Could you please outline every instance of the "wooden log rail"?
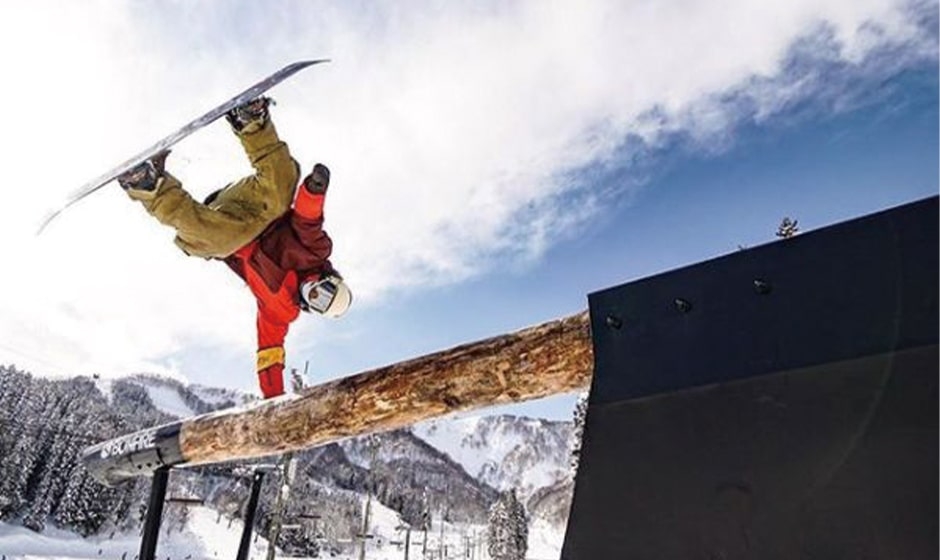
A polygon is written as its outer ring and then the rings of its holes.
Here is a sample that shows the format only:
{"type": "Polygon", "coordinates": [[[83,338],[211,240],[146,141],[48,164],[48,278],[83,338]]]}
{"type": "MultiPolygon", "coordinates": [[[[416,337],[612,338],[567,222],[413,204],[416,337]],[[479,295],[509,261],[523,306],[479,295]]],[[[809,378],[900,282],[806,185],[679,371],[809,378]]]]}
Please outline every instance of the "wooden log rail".
{"type": "Polygon", "coordinates": [[[97,479],[110,485],[134,476],[148,475],[158,468],[179,465],[193,465],[249,459],[312,447],[351,437],[392,430],[440,416],[497,405],[516,403],[580,390],[590,384],[594,363],[588,311],[511,333],[474,342],[304,389],[302,393],[208,414],[149,429],[91,446],[82,454],[85,465],[97,479]]]}

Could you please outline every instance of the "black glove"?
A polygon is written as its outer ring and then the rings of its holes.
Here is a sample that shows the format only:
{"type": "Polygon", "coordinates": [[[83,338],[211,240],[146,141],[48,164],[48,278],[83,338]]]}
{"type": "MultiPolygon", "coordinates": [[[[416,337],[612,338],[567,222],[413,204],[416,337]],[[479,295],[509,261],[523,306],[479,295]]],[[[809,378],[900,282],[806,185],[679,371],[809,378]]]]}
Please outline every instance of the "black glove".
{"type": "Polygon", "coordinates": [[[325,193],[329,185],[330,177],[330,171],[326,166],[318,162],[314,167],[312,172],[304,179],[304,186],[311,194],[321,194],[325,193]]]}

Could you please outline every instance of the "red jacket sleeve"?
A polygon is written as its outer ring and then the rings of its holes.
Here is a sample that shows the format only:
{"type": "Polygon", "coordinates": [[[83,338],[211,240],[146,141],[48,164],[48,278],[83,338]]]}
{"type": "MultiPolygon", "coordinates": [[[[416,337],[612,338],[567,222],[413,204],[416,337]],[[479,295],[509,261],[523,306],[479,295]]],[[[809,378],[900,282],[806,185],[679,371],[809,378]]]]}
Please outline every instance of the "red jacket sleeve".
{"type": "Polygon", "coordinates": [[[258,348],[257,357],[257,371],[259,379],[259,385],[264,398],[271,398],[283,394],[283,372],[285,365],[285,358],[284,341],[288,332],[289,324],[267,312],[265,306],[259,305],[257,319],[258,348]]]}
{"type": "Polygon", "coordinates": [[[266,283],[258,269],[246,265],[245,277],[258,301],[257,329],[258,337],[258,352],[257,369],[260,387],[265,399],[284,394],[283,377],[285,359],[284,342],[290,323],[298,317],[299,309],[296,300],[298,285],[302,279],[297,274],[305,275],[312,271],[320,272],[324,266],[331,268],[328,259],[333,244],[322,228],[325,193],[311,193],[302,184],[298,189],[289,221],[293,234],[288,231],[276,230],[260,241],[258,250],[275,257],[268,259],[286,273],[275,284],[277,288],[266,283]]]}
{"type": "Polygon", "coordinates": [[[322,220],[323,214],[323,208],[325,200],[325,193],[316,194],[312,193],[304,186],[300,185],[298,189],[294,205],[294,217],[303,220],[322,220]]]}
{"type": "Polygon", "coordinates": [[[292,296],[297,291],[297,278],[295,273],[289,271],[280,290],[274,293],[267,291],[259,277],[252,270],[248,277],[255,282],[255,294],[258,301],[257,316],[257,335],[258,339],[257,370],[261,390],[265,398],[270,398],[284,393],[283,372],[285,365],[285,354],[284,343],[290,324],[298,317],[299,309],[292,296]]]}
{"type": "Polygon", "coordinates": [[[325,193],[315,194],[308,191],[302,184],[298,189],[290,219],[291,227],[300,243],[312,254],[317,254],[324,258],[331,252],[332,244],[323,229],[324,217],[323,212],[325,200],[325,193]]]}

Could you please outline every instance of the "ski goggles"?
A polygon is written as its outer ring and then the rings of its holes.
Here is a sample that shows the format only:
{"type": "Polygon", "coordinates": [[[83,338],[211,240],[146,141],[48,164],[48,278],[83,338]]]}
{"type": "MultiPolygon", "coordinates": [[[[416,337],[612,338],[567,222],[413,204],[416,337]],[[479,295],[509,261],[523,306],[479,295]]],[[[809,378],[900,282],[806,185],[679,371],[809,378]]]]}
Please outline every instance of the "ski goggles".
{"type": "Polygon", "coordinates": [[[314,282],[309,281],[302,284],[300,289],[301,299],[301,305],[305,311],[315,311],[322,314],[326,313],[330,308],[334,301],[339,290],[339,284],[343,280],[332,275],[328,275],[314,282]]]}

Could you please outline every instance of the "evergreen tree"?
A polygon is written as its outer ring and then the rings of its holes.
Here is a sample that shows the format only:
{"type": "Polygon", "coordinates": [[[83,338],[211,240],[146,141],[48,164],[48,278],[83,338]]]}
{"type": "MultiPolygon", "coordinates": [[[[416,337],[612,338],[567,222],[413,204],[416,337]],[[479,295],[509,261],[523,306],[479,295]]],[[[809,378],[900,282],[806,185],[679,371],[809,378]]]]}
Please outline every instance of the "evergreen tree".
{"type": "Polygon", "coordinates": [[[490,509],[488,528],[488,552],[492,560],[524,560],[527,549],[528,527],[528,520],[523,505],[519,502],[514,489],[501,494],[499,498],[490,509]]]}
{"type": "Polygon", "coordinates": [[[798,221],[784,216],[775,234],[778,238],[787,239],[793,237],[799,232],[798,221]]]}
{"type": "Polygon", "coordinates": [[[18,395],[5,399],[13,402],[4,419],[2,432],[4,436],[0,453],[5,458],[0,463],[0,519],[10,519],[19,515],[28,504],[32,488],[31,480],[34,472],[40,465],[44,443],[39,433],[39,426],[46,403],[46,396],[43,391],[34,389],[37,382],[30,375],[20,376],[13,374],[14,387],[7,387],[6,391],[16,391],[18,395]]]}
{"type": "Polygon", "coordinates": [[[69,393],[75,396],[69,407],[68,415],[65,420],[66,431],[72,436],[68,439],[70,446],[60,474],[63,488],[52,513],[56,525],[62,528],[73,530],[84,536],[95,534],[109,521],[115,525],[124,519],[130,506],[133,483],[114,488],[105,487],[95,481],[80,462],[80,454],[84,447],[103,438],[105,434],[118,434],[123,432],[110,414],[110,405],[97,390],[90,380],[80,378],[70,381],[69,393]]]}
{"type": "Polygon", "coordinates": [[[585,391],[579,395],[574,411],[573,418],[573,423],[571,453],[570,465],[572,478],[577,473],[582,445],[582,441],[587,412],[589,393],[585,391]]]}
{"type": "Polygon", "coordinates": [[[145,499],[147,493],[130,484],[115,489],[106,488],[93,480],[80,464],[80,453],[88,445],[132,430],[116,417],[112,406],[91,380],[82,378],[59,381],[35,378],[14,368],[0,367],[0,458],[0,520],[18,520],[25,526],[37,531],[43,530],[50,518],[61,528],[77,531],[86,536],[98,532],[106,521],[121,521],[132,503],[145,499]]]}
{"type": "Polygon", "coordinates": [[[71,407],[76,400],[69,383],[44,383],[43,391],[47,393],[46,405],[35,425],[35,430],[42,456],[32,474],[29,492],[29,504],[25,511],[23,525],[36,531],[43,531],[46,521],[56,504],[60,502],[67,478],[63,477],[76,464],[81,443],[75,442],[81,435],[69,429],[73,427],[71,407]]]}

